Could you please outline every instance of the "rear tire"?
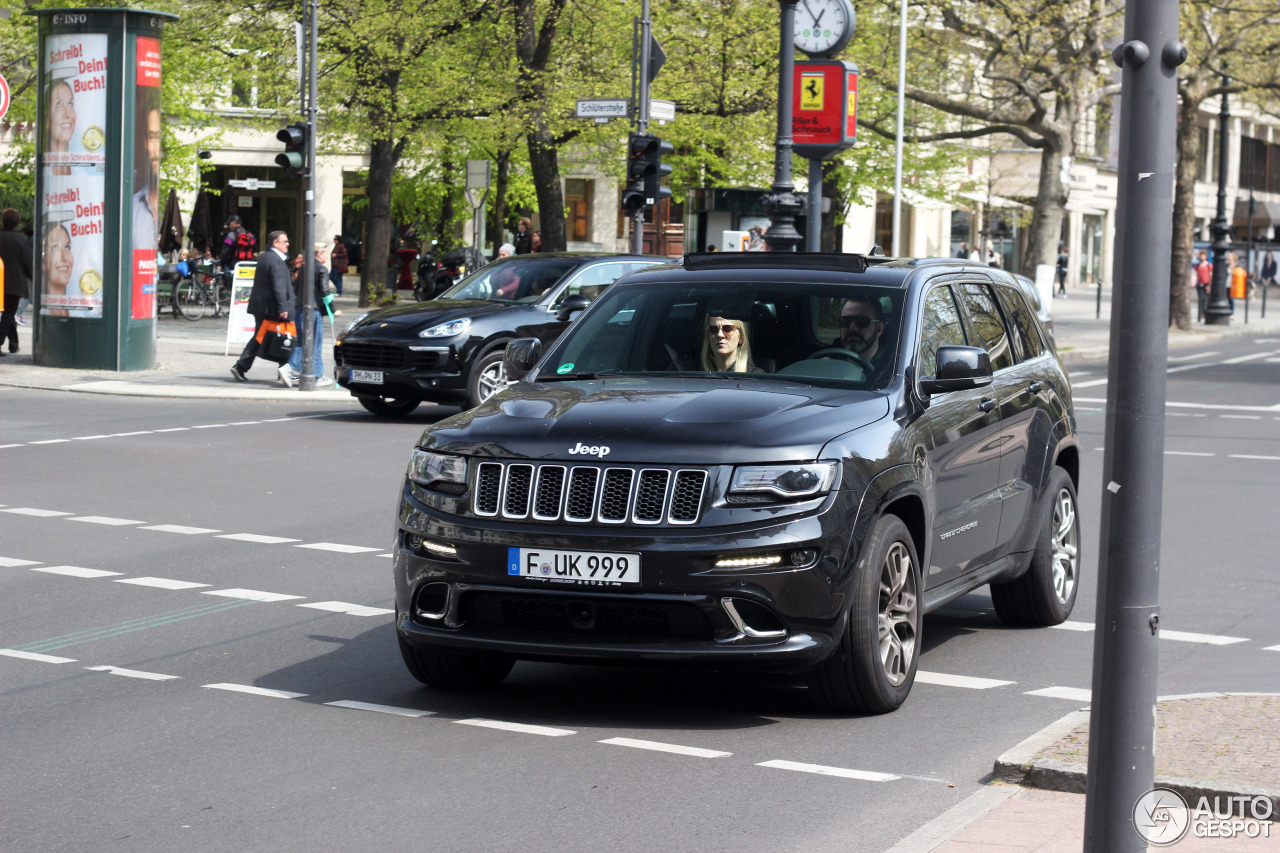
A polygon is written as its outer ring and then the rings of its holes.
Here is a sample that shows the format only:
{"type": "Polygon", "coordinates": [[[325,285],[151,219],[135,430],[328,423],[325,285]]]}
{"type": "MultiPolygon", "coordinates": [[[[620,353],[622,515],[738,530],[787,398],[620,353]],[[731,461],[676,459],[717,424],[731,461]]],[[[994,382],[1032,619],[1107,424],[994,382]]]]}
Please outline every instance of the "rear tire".
{"type": "Polygon", "coordinates": [[[205,312],[207,297],[202,288],[190,279],[183,279],[174,285],[173,302],[175,312],[181,317],[189,321],[196,321],[202,318],[205,312]]]}
{"type": "Polygon", "coordinates": [[[894,515],[881,516],[864,544],[864,551],[851,592],[852,602],[848,623],[835,654],[808,674],[811,693],[818,705],[830,711],[880,714],[898,709],[907,698],[914,682],[921,645],[922,607],[919,593],[921,574],[914,543],[903,521],[894,515]]]}
{"type": "Polygon", "coordinates": [[[422,401],[410,398],[401,398],[360,395],[356,398],[365,409],[376,415],[390,417],[399,417],[406,416],[415,410],[422,401]]]}
{"type": "Polygon", "coordinates": [[[1079,571],[1079,517],[1075,488],[1068,474],[1060,467],[1054,466],[1046,492],[1049,499],[1038,541],[1027,571],[1015,580],[990,585],[992,601],[998,616],[1005,624],[1027,626],[1047,626],[1060,624],[1067,619],[1073,608],[1078,589],[1079,571]]]}
{"type": "Polygon", "coordinates": [[[491,653],[477,654],[447,650],[436,647],[423,647],[410,644],[397,631],[397,637],[404,662],[411,675],[422,683],[435,688],[473,690],[492,687],[502,682],[514,666],[514,660],[511,656],[491,653]]]}

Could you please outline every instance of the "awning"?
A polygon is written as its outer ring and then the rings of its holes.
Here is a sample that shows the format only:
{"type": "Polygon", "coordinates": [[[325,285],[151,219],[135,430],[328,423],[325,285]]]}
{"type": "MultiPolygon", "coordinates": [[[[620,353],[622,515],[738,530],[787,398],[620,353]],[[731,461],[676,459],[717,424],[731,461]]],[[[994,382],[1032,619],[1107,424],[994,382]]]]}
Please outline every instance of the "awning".
{"type": "MultiPolygon", "coordinates": [[[[1280,222],[1280,202],[1263,200],[1255,197],[1254,202],[1254,223],[1280,222]]],[[[1249,214],[1249,198],[1245,197],[1237,197],[1234,213],[1234,221],[1241,222],[1247,222],[1249,214]]]]}
{"type": "Polygon", "coordinates": [[[1025,209],[1029,206],[1015,200],[992,194],[968,193],[960,193],[959,196],[992,208],[1015,209],[1025,209]]]}

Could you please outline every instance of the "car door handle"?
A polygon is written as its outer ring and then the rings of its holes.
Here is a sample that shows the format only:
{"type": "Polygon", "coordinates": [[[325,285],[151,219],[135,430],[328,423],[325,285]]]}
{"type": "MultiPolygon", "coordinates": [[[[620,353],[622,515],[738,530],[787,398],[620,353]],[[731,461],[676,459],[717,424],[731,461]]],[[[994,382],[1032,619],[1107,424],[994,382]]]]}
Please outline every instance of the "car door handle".
{"type": "Polygon", "coordinates": [[[980,403],[978,407],[981,412],[991,412],[997,405],[997,400],[990,398],[984,398],[980,403]]]}
{"type": "Polygon", "coordinates": [[[1031,393],[1038,393],[1044,389],[1044,383],[1038,380],[1030,383],[1027,390],[1031,393]]]}

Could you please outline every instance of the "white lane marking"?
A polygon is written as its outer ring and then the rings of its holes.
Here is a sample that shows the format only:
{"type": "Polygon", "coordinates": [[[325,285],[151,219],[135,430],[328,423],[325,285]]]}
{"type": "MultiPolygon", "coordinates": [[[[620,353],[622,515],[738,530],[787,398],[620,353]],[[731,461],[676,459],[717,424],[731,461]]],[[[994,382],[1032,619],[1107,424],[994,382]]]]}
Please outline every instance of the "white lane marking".
{"type": "Polygon", "coordinates": [[[1280,652],[1280,645],[1265,647],[1263,650],[1273,651],[1280,652]]]}
{"type": "Polygon", "coordinates": [[[11,448],[22,447],[26,445],[19,443],[15,443],[13,444],[8,444],[0,445],[0,449],[4,449],[11,448]]]}
{"type": "Polygon", "coordinates": [[[177,427],[176,428],[172,428],[160,429],[154,431],[157,433],[166,433],[182,431],[189,431],[191,427],[177,427]]]}
{"type": "Polygon", "coordinates": [[[0,649],[0,655],[41,662],[58,664],[72,662],[76,660],[67,658],[9,649],[0,649]]]}
{"type": "MultiPolygon", "coordinates": [[[[1168,401],[1164,403],[1166,407],[1198,409],[1202,410],[1245,411],[1269,413],[1280,411],[1280,404],[1268,406],[1239,405],[1229,404],[1208,404],[1184,402],[1168,401]]],[[[1097,398],[1075,398],[1072,403],[1090,403],[1105,404],[1107,399],[1097,398]]]]}
{"type": "Polygon", "coordinates": [[[182,534],[192,535],[201,534],[218,533],[220,530],[214,529],[168,524],[146,526],[139,529],[182,534]]]}
{"type": "Polygon", "coordinates": [[[300,599],[304,596],[273,593],[239,588],[232,588],[221,590],[208,590],[201,592],[204,594],[263,602],[275,602],[300,599]]]}
{"type": "Polygon", "coordinates": [[[621,737],[616,737],[598,741],[599,743],[660,752],[685,755],[694,757],[715,758],[731,756],[733,753],[701,748],[644,740],[621,737]]]}
{"type": "Polygon", "coordinates": [[[219,428],[227,426],[227,424],[209,424],[205,425],[197,425],[192,427],[192,429],[198,429],[219,428]]]}
{"type": "Polygon", "coordinates": [[[519,733],[556,737],[573,735],[577,732],[572,730],[535,725],[524,724],[479,718],[474,718],[454,721],[459,724],[507,731],[519,733]]]}
{"type": "Polygon", "coordinates": [[[297,545],[294,547],[334,552],[352,554],[373,552],[383,550],[380,548],[348,545],[336,543],[321,542],[315,543],[297,545]]]}
{"type": "Polygon", "coordinates": [[[301,541],[297,539],[244,533],[237,534],[222,534],[215,537],[263,544],[274,544],[296,542],[301,541]]]}
{"type": "Polygon", "coordinates": [[[1159,629],[1159,638],[1181,642],[1202,643],[1212,645],[1228,645],[1243,642],[1247,642],[1247,638],[1243,638],[1208,634],[1159,629]]]}
{"type": "Polygon", "coordinates": [[[987,689],[1010,685],[1017,682],[993,679],[923,671],[917,671],[916,682],[936,685],[958,687],[973,689],[987,689]]]}
{"type": "Polygon", "coordinates": [[[1164,450],[1165,455],[1185,456],[1204,457],[1212,457],[1217,454],[1210,452],[1175,451],[1169,450],[1164,450]]]}
{"type": "Polygon", "coordinates": [[[107,434],[102,434],[98,435],[82,436],[72,437],[76,440],[94,440],[106,438],[111,436],[107,434]]]}
{"type": "Polygon", "coordinates": [[[1074,688],[1062,686],[1054,686],[1046,688],[1025,692],[1024,695],[1042,696],[1044,697],[1066,699],[1075,701],[1088,702],[1092,701],[1091,689],[1074,688]]]}
{"type": "Polygon", "coordinates": [[[394,613],[394,609],[378,608],[336,601],[326,601],[324,602],[304,603],[297,606],[338,613],[361,616],[372,616],[385,615],[394,613]]]}
{"type": "Polygon", "coordinates": [[[1223,364],[1237,364],[1264,358],[1280,355],[1280,351],[1269,351],[1271,352],[1258,353],[1227,359],[1221,362],[1223,364]]]}
{"type": "Polygon", "coordinates": [[[114,434],[110,437],[127,437],[152,434],[153,430],[145,430],[143,431],[136,431],[114,434]]]}
{"type": "Polygon", "coordinates": [[[41,445],[61,443],[67,443],[72,439],[51,439],[49,440],[44,440],[28,442],[32,445],[41,445]]]}
{"type": "Polygon", "coordinates": [[[135,520],[97,516],[83,516],[66,519],[67,520],[112,526],[123,526],[144,524],[146,522],[135,520]]]}
{"type": "Polygon", "coordinates": [[[1280,456],[1255,455],[1243,454],[1228,454],[1228,458],[1257,460],[1272,461],[1280,461],[1280,456]]]}
{"type": "Polygon", "coordinates": [[[85,667],[85,670],[106,672],[115,675],[148,680],[169,680],[182,678],[180,676],[148,672],[129,669],[108,665],[95,666],[85,667]]]}
{"type": "Polygon", "coordinates": [[[124,578],[118,579],[113,582],[173,590],[181,590],[207,587],[211,585],[209,584],[153,577],[139,577],[135,578],[124,578]]]}
{"type": "Polygon", "coordinates": [[[1083,388],[1092,387],[1100,385],[1105,385],[1109,379],[1103,378],[1080,383],[1071,382],[1071,386],[1073,390],[1083,388]]]}
{"type": "Polygon", "coordinates": [[[1226,419],[1262,420],[1264,418],[1260,415],[1240,415],[1224,414],[1218,416],[1219,418],[1226,419]]]}
{"type": "Polygon", "coordinates": [[[1077,621],[1066,621],[1059,624],[1051,626],[1053,628],[1081,632],[1086,632],[1093,631],[1095,627],[1094,623],[1090,623],[1077,621]]]}
{"type": "Polygon", "coordinates": [[[54,566],[52,567],[35,568],[31,570],[34,571],[83,578],[94,578],[112,576],[118,576],[123,573],[117,572],[70,566],[54,566]]]}
{"type": "Polygon", "coordinates": [[[766,767],[867,781],[880,782],[894,781],[902,777],[892,774],[835,767],[782,760],[772,760],[758,763],[756,766],[766,767]]]}
{"type": "Polygon", "coordinates": [[[41,561],[33,561],[14,558],[0,557],[0,567],[16,567],[32,565],[38,565],[41,561]]]}
{"type": "Polygon", "coordinates": [[[4,512],[38,517],[46,517],[67,516],[74,515],[74,513],[32,508],[21,507],[19,508],[8,508],[3,510],[4,512]]]}
{"type": "Polygon", "coordinates": [[[421,717],[433,715],[435,712],[370,703],[348,700],[324,703],[329,706],[391,714],[408,717],[421,717]]]}
{"type": "Polygon", "coordinates": [[[1209,352],[1175,357],[1173,356],[1166,357],[1168,362],[1178,362],[1191,361],[1210,357],[1215,355],[1219,355],[1220,351],[1211,351],[1209,352]]]}
{"type": "Polygon", "coordinates": [[[394,558],[394,554],[390,553],[384,553],[386,554],[381,554],[377,555],[378,557],[389,558],[394,558]]]}
{"type": "Polygon", "coordinates": [[[269,697],[274,698],[291,699],[305,697],[307,694],[284,691],[230,683],[216,683],[203,685],[205,688],[225,690],[269,697]]]}
{"type": "Polygon", "coordinates": [[[242,422],[232,422],[228,425],[234,426],[241,425],[253,425],[262,423],[262,421],[246,421],[242,422]]]}

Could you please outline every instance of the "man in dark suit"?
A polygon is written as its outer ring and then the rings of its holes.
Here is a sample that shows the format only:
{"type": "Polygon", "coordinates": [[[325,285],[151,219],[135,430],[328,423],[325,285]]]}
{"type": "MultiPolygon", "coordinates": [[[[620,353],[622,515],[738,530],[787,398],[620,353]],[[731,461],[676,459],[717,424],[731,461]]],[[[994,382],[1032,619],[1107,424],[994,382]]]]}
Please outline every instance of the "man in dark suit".
{"type": "MultiPolygon", "coordinates": [[[[10,208],[4,210],[0,217],[0,260],[3,264],[3,311],[0,315],[0,347],[8,339],[8,351],[15,354],[20,350],[15,317],[20,300],[31,297],[29,285],[32,274],[32,253],[31,244],[27,237],[16,230],[21,218],[18,211],[10,208]]],[[[5,354],[0,348],[0,356],[5,354]]]]}
{"type": "Polygon", "coordinates": [[[293,299],[292,280],[287,264],[289,242],[286,232],[274,231],[268,235],[269,248],[258,256],[247,310],[255,318],[255,334],[247,343],[242,353],[230,372],[237,381],[247,382],[247,374],[257,356],[260,346],[257,337],[264,321],[271,320],[287,321],[293,314],[293,299]]]}

